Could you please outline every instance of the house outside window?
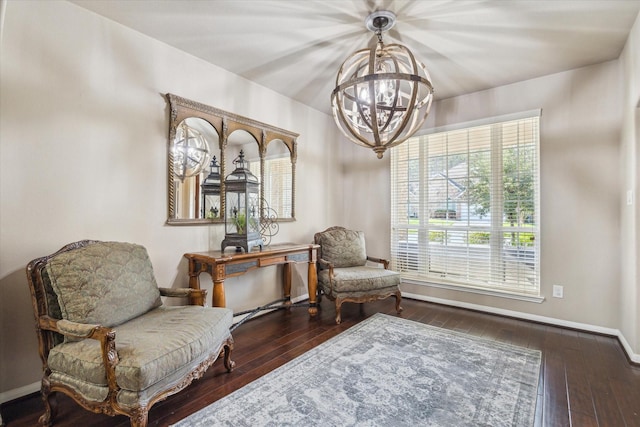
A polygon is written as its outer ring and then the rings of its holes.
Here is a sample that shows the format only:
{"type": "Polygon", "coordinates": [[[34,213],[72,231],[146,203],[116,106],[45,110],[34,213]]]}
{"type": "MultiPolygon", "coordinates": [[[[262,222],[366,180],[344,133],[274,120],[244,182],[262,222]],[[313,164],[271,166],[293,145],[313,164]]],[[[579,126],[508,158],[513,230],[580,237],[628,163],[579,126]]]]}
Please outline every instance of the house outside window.
{"type": "Polygon", "coordinates": [[[440,130],[414,137],[391,150],[391,258],[392,268],[401,273],[407,282],[444,284],[538,297],[540,286],[539,145],[539,122],[540,110],[487,120],[440,130]]]}

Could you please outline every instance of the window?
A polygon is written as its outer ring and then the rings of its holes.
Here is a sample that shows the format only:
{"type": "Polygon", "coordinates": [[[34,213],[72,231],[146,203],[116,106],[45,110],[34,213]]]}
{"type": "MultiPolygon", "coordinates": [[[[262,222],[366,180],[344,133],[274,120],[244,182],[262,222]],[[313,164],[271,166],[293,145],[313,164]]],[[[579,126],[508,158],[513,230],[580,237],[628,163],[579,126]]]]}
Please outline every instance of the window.
{"type": "MultiPolygon", "coordinates": [[[[264,166],[265,170],[264,177],[265,181],[262,186],[263,196],[266,203],[270,210],[263,215],[285,218],[290,218],[294,215],[292,211],[293,177],[290,156],[286,156],[265,158],[264,166]]],[[[249,168],[255,176],[260,177],[260,162],[256,160],[250,162],[249,168]]]]}
{"type": "Polygon", "coordinates": [[[391,150],[391,216],[392,268],[401,272],[405,279],[494,290],[527,295],[539,296],[539,229],[539,111],[519,114],[517,118],[499,119],[415,137],[391,150]]]}

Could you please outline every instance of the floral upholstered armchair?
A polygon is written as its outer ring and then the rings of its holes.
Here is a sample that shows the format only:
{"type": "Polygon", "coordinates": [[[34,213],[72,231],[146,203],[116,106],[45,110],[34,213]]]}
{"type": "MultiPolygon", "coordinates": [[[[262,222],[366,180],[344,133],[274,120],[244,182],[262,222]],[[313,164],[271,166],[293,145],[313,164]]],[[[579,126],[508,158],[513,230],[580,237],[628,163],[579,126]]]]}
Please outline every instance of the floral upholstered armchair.
{"type": "Polygon", "coordinates": [[[318,264],[318,282],[319,298],[321,298],[320,292],[336,303],[336,323],[341,323],[341,306],[343,302],[350,302],[363,303],[395,296],[396,300],[396,312],[401,313],[400,274],[388,269],[389,260],[371,257],[366,254],[365,240],[363,231],[355,231],[336,226],[314,235],[314,241],[321,246],[318,264]]]}
{"type": "Polygon", "coordinates": [[[149,408],[154,404],[183,389],[199,377],[223,354],[226,370],[231,371],[235,364],[230,360],[233,343],[230,331],[233,315],[231,309],[203,307],[206,292],[201,290],[158,288],[146,249],[136,244],[85,240],[67,245],[54,254],[31,261],[26,268],[32,297],[43,372],[41,391],[46,410],[39,420],[42,425],[52,425],[56,414],[55,392],[67,394],[86,409],[109,415],[123,414],[129,417],[132,426],[147,426],[149,408]],[[161,296],[184,297],[201,305],[169,306],[163,304],[161,296]]]}

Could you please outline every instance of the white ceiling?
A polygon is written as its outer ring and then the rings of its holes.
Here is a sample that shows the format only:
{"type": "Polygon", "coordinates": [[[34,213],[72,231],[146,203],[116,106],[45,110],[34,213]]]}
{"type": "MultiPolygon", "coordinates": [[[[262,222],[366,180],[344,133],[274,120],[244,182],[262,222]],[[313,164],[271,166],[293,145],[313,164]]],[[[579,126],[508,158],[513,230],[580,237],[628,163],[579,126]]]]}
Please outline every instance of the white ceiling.
{"type": "Polygon", "coordinates": [[[435,99],[442,99],[614,59],[621,53],[628,34],[640,10],[640,0],[487,0],[481,1],[451,0],[112,0],[70,0],[76,4],[322,111],[330,112],[330,92],[335,85],[336,73],[342,62],[354,51],[366,47],[373,34],[365,28],[364,19],[373,10],[390,10],[397,15],[396,26],[384,35],[385,43],[398,42],[406,45],[430,72],[435,88],[435,99]]]}

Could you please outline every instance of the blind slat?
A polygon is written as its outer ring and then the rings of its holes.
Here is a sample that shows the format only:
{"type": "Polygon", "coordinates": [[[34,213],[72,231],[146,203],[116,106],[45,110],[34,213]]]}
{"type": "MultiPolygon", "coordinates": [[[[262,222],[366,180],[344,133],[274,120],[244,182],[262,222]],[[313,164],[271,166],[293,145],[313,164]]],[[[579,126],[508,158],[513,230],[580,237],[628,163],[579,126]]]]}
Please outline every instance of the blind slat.
{"type": "Polygon", "coordinates": [[[539,295],[539,149],[539,117],[535,116],[414,137],[391,150],[391,198],[392,204],[391,255],[392,267],[406,276],[417,280],[442,282],[539,295]]]}

